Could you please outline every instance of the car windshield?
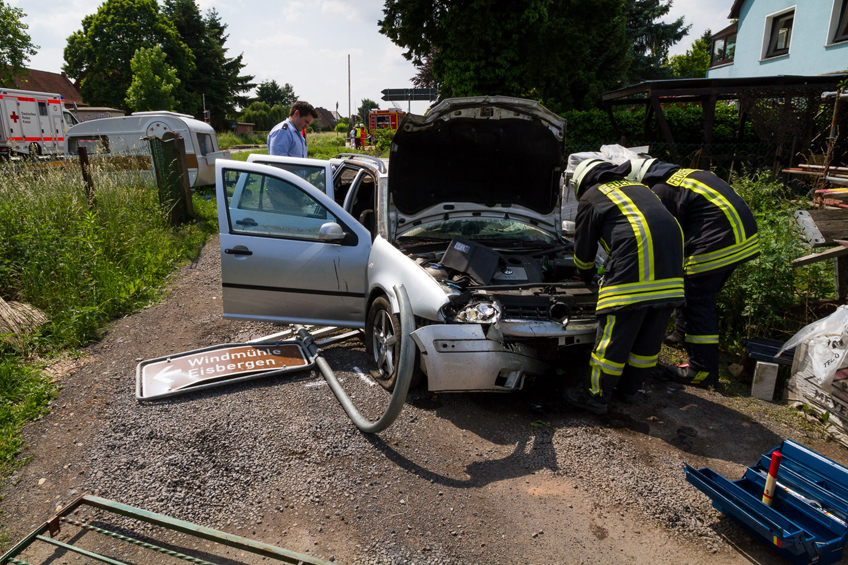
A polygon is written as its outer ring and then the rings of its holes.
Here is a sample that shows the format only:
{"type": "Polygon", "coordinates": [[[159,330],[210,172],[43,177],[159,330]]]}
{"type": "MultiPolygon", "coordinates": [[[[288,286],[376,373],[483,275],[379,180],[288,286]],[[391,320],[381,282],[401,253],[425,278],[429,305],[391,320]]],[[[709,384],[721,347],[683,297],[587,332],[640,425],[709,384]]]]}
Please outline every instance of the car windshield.
{"type": "Polygon", "coordinates": [[[538,228],[516,220],[488,218],[471,218],[436,222],[418,226],[400,236],[399,239],[440,239],[449,240],[456,236],[474,240],[521,241],[526,242],[555,243],[555,238],[550,234],[538,228]]]}

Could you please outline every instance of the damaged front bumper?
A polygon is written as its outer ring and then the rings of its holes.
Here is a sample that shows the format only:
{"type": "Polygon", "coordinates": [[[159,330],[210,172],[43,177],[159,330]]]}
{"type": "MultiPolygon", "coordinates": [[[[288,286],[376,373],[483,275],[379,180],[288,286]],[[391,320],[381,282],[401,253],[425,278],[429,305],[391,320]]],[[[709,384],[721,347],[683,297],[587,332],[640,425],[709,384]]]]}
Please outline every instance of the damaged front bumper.
{"type": "Polygon", "coordinates": [[[562,325],[552,322],[504,321],[493,324],[438,324],[421,327],[411,334],[421,354],[422,370],[428,375],[428,390],[433,391],[512,391],[521,389],[527,375],[541,375],[549,370],[549,364],[539,359],[535,349],[518,342],[508,341],[504,338],[557,338],[559,346],[592,343],[597,326],[597,320],[589,320],[563,330],[562,325]]]}

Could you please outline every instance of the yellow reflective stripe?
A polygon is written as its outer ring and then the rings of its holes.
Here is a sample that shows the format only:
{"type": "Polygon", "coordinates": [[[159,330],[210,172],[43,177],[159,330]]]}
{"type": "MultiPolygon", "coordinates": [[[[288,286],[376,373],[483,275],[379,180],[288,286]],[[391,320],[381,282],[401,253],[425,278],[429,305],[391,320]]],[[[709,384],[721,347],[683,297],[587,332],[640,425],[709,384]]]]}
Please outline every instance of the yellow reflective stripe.
{"type": "Polygon", "coordinates": [[[676,278],[664,279],[647,282],[627,283],[602,287],[599,291],[599,297],[602,298],[613,295],[626,294],[632,294],[638,292],[664,290],[678,287],[682,288],[684,284],[684,278],[676,278]]]}
{"type": "Polygon", "coordinates": [[[633,304],[640,302],[671,298],[681,298],[685,296],[683,278],[675,278],[645,283],[630,283],[601,288],[599,292],[599,298],[596,309],[633,304]]]}
{"type": "Polygon", "coordinates": [[[588,270],[593,269],[595,265],[594,261],[592,262],[582,262],[575,254],[574,259],[575,265],[582,270],[588,270]]]}
{"type": "Polygon", "coordinates": [[[685,338],[685,342],[689,343],[698,344],[717,344],[719,336],[717,335],[694,335],[686,334],[685,338]]]}
{"type": "Polygon", "coordinates": [[[592,395],[601,395],[601,384],[600,380],[601,372],[600,368],[592,366],[591,375],[590,391],[592,395]]]}
{"type": "Polygon", "coordinates": [[[685,271],[687,275],[691,275],[705,272],[729,266],[742,261],[759,253],[759,245],[757,240],[737,252],[708,262],[701,262],[694,264],[687,264],[685,271]]]}
{"type": "Polygon", "coordinates": [[[637,249],[640,281],[649,281],[654,279],[654,262],[652,237],[646,220],[641,212],[635,205],[631,199],[615,186],[611,186],[612,182],[598,188],[602,192],[615,203],[632,227],[637,241],[637,249]]]}
{"type": "Polygon", "coordinates": [[[602,238],[599,239],[600,243],[607,254],[610,254],[610,247],[608,243],[602,238]]]}
{"type": "Polygon", "coordinates": [[[595,353],[592,353],[590,363],[592,365],[600,368],[605,372],[612,375],[621,375],[624,369],[625,363],[617,363],[599,356],[595,353]]]}
{"type": "Polygon", "coordinates": [[[642,356],[634,353],[630,353],[627,363],[632,366],[638,368],[649,368],[654,367],[657,363],[658,355],[648,356],[642,356]]]}
{"type": "Polygon", "coordinates": [[[614,307],[623,306],[644,302],[665,299],[671,299],[678,298],[682,299],[686,296],[682,288],[678,290],[661,293],[642,294],[635,296],[612,297],[604,300],[599,300],[597,304],[597,310],[614,307]]]}
{"type": "Polygon", "coordinates": [[[759,242],[758,234],[755,234],[743,242],[732,245],[712,252],[695,255],[686,258],[687,264],[702,263],[711,261],[722,258],[728,255],[737,253],[746,249],[746,248],[759,242]]]}
{"type": "Polygon", "coordinates": [[[743,223],[736,210],[732,205],[722,194],[708,186],[694,179],[686,178],[680,185],[704,197],[723,212],[732,226],[736,243],[742,242],[745,238],[743,223]]]}
{"type": "Polygon", "coordinates": [[[708,377],[710,373],[706,371],[699,371],[701,372],[697,372],[696,376],[692,379],[691,384],[697,384],[701,382],[707,378],[708,377]]]}

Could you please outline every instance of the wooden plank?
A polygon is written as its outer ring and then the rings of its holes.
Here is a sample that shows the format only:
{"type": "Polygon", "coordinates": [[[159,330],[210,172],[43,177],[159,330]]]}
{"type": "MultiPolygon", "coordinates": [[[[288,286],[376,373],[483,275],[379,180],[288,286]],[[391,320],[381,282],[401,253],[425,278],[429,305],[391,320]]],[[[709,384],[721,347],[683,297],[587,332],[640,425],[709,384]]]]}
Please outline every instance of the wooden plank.
{"type": "Polygon", "coordinates": [[[848,255],[848,247],[839,246],[832,248],[820,253],[815,253],[793,260],[791,265],[794,267],[799,267],[833,258],[839,257],[844,255],[848,255]]]}
{"type": "Polygon", "coordinates": [[[837,298],[838,300],[843,301],[848,297],[848,257],[841,256],[836,259],[834,266],[835,282],[835,287],[837,298]]]}

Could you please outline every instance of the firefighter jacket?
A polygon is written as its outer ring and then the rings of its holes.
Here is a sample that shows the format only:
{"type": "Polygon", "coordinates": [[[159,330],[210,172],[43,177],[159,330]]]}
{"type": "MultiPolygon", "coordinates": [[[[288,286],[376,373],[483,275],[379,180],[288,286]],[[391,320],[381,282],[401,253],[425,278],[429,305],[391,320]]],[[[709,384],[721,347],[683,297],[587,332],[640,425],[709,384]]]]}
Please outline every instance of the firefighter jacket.
{"type": "Polygon", "coordinates": [[[683,263],[683,234],[676,220],[647,186],[630,181],[619,180],[591,186],[580,198],[576,219],[575,246],[575,262],[585,280],[594,274],[598,242],[609,255],[600,286],[596,313],[600,315],[624,309],[652,306],[681,306],[684,302],[683,263]]]}
{"type": "Polygon", "coordinates": [[[665,180],[652,185],[652,189],[680,224],[684,234],[684,267],[686,276],[698,276],[726,269],[753,259],[759,255],[759,246],[756,221],[752,213],[740,196],[727,184],[711,172],[691,169],[679,169],[665,180]]]}

